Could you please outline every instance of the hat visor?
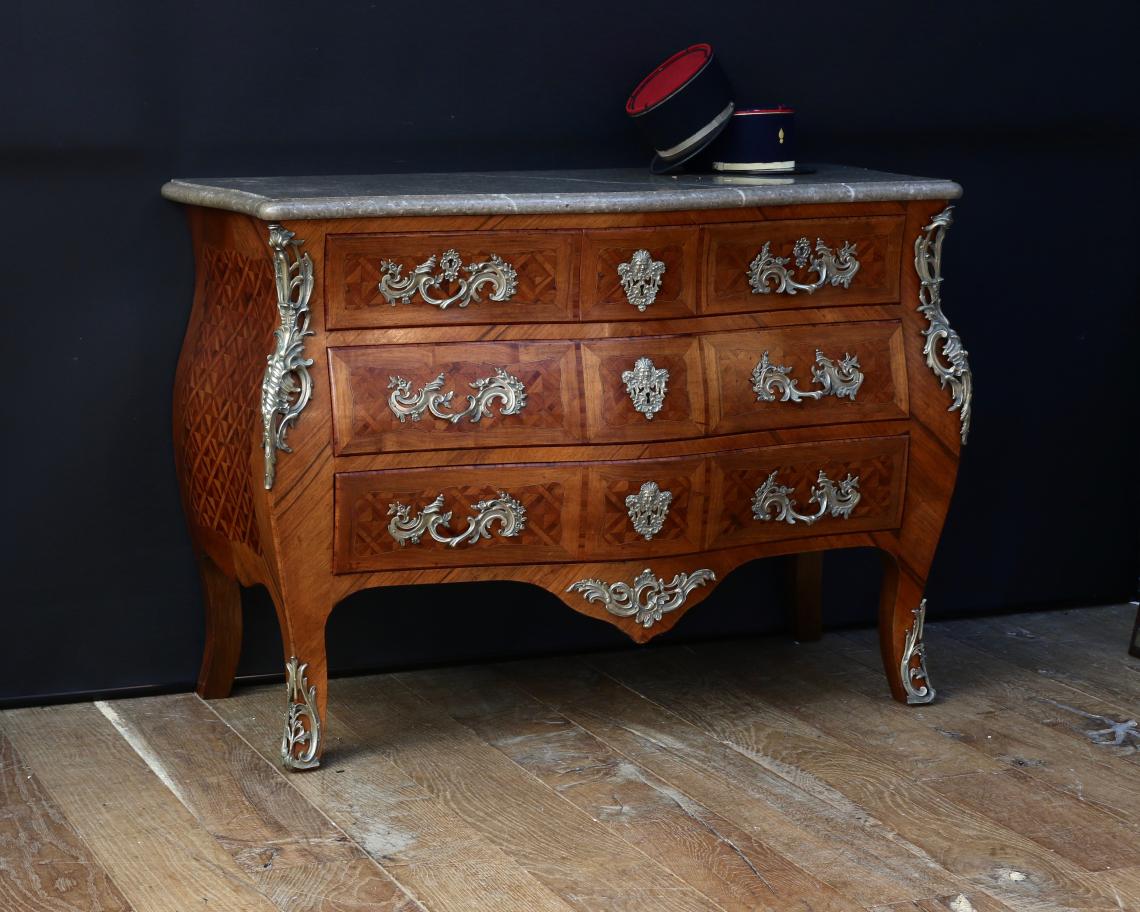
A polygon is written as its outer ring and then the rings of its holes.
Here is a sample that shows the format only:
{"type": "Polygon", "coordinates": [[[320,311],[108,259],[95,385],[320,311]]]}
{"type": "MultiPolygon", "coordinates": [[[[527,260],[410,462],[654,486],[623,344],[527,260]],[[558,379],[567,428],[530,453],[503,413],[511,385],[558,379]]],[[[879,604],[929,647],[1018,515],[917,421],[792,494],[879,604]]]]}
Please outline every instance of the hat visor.
{"type": "Polygon", "coordinates": [[[677,169],[686,162],[697,156],[709,146],[731,123],[732,118],[730,116],[725,119],[684,153],[667,161],[658,154],[654,155],[649,168],[653,174],[665,174],[677,169]]]}

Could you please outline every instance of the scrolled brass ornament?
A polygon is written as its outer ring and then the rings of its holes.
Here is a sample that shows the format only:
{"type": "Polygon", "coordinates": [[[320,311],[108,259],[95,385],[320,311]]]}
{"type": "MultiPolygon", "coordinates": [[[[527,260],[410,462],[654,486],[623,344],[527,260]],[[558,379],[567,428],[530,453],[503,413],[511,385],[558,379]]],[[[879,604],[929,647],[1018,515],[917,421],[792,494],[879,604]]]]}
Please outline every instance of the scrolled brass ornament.
{"type": "Polygon", "coordinates": [[[779,392],[781,402],[799,402],[807,399],[818,400],[828,396],[854,401],[857,393],[864,379],[857,357],[846,353],[838,363],[817,350],[812,372],[812,380],[820,389],[805,392],[799,388],[795,379],[789,376],[791,367],[772,363],[766,349],[752,373],[752,387],[757,396],[757,401],[776,401],[779,392]]]}
{"type": "Polygon", "coordinates": [[[416,267],[405,278],[402,274],[402,265],[388,259],[382,260],[380,264],[382,275],[378,286],[381,293],[393,307],[397,302],[409,304],[417,293],[424,302],[443,310],[455,305],[465,309],[470,303],[482,301],[478,293],[485,286],[490,286],[489,301],[507,302],[517,290],[517,272],[512,266],[494,253],[487,261],[464,265],[457,251],[449,248],[439,259],[434,255],[416,267]],[[445,281],[458,283],[458,289],[450,296],[436,297],[431,294],[432,289],[439,288],[445,281]]]}
{"type": "Polygon", "coordinates": [[[465,543],[470,544],[492,537],[492,526],[498,525],[497,535],[506,538],[518,536],[526,527],[526,510],[518,500],[501,490],[497,496],[474,504],[475,516],[468,517],[466,529],[454,534],[447,526],[453,516],[451,511],[444,511],[444,497],[442,493],[424,509],[413,515],[411,507],[397,501],[389,505],[388,515],[392,517],[388,526],[389,533],[402,547],[410,543],[419,545],[425,533],[436,541],[453,548],[465,543]]]}
{"type": "Polygon", "coordinates": [[[922,599],[918,607],[912,610],[914,620],[910,628],[906,631],[900,671],[903,687],[907,697],[907,703],[913,705],[929,704],[934,700],[936,693],[930,682],[925,663],[926,652],[923,638],[926,607],[926,599],[922,599]]]}
{"type": "Polygon", "coordinates": [[[809,502],[819,506],[815,514],[800,513],[791,498],[795,489],[777,483],[778,469],[770,474],[764,484],[757,488],[752,501],[753,519],[766,522],[773,520],[794,524],[798,521],[810,526],[826,516],[848,519],[861,498],[859,490],[859,477],[850,475],[836,484],[821,470],[811,490],[809,502]]]}
{"type": "Polygon", "coordinates": [[[691,574],[679,573],[667,584],[647,567],[630,583],[623,581],[607,583],[599,579],[582,579],[570,585],[566,592],[579,592],[588,602],[600,602],[607,612],[619,617],[634,617],[637,623],[646,629],[662,619],[663,614],[680,608],[694,589],[716,580],[716,574],[710,569],[698,569],[691,574]]]}
{"type": "Polygon", "coordinates": [[[941,272],[942,247],[947,231],[952,224],[952,205],[935,216],[922,230],[915,243],[915,267],[920,280],[918,309],[930,324],[923,332],[926,337],[923,352],[929,367],[938,379],[942,388],[950,387],[952,398],[948,411],[960,410],[960,438],[963,445],[967,442],[972,414],[972,375],[967,352],[958,333],[952,328],[942,309],[941,292],[942,277],[941,272]],[[940,354],[934,349],[940,342],[941,348],[940,354]]]}
{"type": "Polygon", "coordinates": [[[309,665],[299,663],[296,657],[291,657],[286,666],[286,685],[288,702],[280,751],[283,764],[287,769],[300,770],[316,768],[320,763],[316,758],[320,747],[321,727],[316,698],[316,687],[309,685],[306,673],[309,665]]]}
{"type": "Polygon", "coordinates": [[[392,390],[388,399],[389,408],[401,423],[408,420],[419,422],[426,411],[437,418],[455,424],[465,419],[477,424],[483,417],[491,417],[495,400],[500,402],[499,415],[506,416],[519,414],[527,404],[525,384],[500,367],[493,376],[475,380],[469,386],[477,392],[467,396],[467,407],[457,411],[449,411],[455,391],[441,392],[446,380],[445,373],[441,373],[433,380],[413,393],[411,380],[398,376],[391,376],[387,387],[392,390]]]}
{"type": "Polygon", "coordinates": [[[643,312],[653,304],[659,291],[666,267],[665,262],[654,260],[649,250],[639,249],[632,256],[630,261],[619,264],[617,269],[623,290],[629,303],[637,308],[639,312],[643,312]]]}
{"type": "Polygon", "coordinates": [[[754,294],[781,293],[791,295],[801,292],[811,294],[827,285],[849,287],[860,266],[855,243],[845,242],[837,253],[821,239],[817,239],[814,254],[807,238],[802,236],[794,245],[791,257],[776,256],[771,251],[771,242],[765,242],[760,252],[750,264],[747,273],[749,284],[754,294]],[[802,282],[796,279],[794,270],[806,267],[809,272],[815,272],[817,277],[813,282],[802,282]],[[794,256],[795,268],[789,270],[788,265],[794,256]]]}
{"type": "Polygon", "coordinates": [[[277,224],[269,225],[269,245],[272,251],[276,282],[277,303],[280,322],[274,333],[275,349],[268,357],[261,390],[261,411],[263,426],[264,486],[267,491],[273,488],[278,451],[292,452],[286,441],[287,431],[297,420],[311,399],[313,382],[308,370],[314,359],[304,357],[304,339],[315,334],[310,329],[310,299],[314,283],[312,263],[308,253],[300,253],[301,241],[294,239],[294,233],[277,224]]]}

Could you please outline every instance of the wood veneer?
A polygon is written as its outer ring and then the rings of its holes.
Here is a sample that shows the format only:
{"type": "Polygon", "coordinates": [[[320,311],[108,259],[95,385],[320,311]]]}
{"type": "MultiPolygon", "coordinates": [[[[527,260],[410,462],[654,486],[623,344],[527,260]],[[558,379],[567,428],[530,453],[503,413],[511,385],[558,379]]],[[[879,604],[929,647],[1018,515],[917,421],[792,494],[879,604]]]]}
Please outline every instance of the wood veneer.
{"type": "MultiPolygon", "coordinates": [[[[648,565],[661,580],[703,567],[721,578],[743,563],[761,557],[872,545],[885,555],[880,624],[884,668],[893,697],[906,701],[901,660],[953,491],[960,447],[959,418],[921,354],[927,322],[917,311],[919,279],[903,251],[946,204],[938,200],[663,213],[318,220],[288,223],[311,256],[315,277],[307,355],[314,393],[279,456],[273,490],[263,489],[257,391],[277,314],[265,224],[245,215],[191,207],[189,215],[198,267],[195,301],[175,382],[175,436],[178,470],[194,545],[203,562],[209,638],[198,691],[208,697],[224,696],[235,671],[241,626],[230,581],[265,584],[277,607],[285,653],[305,661],[321,718],[328,698],[324,624],[337,602],[363,587],[506,578],[541,585],[575,610],[614,624],[640,643],[670,628],[717,587],[705,584],[649,628],[566,589],[583,578],[629,582],[648,565]],[[411,267],[450,246],[468,263],[495,253],[513,259],[521,277],[517,299],[439,310],[421,302],[389,304],[373,294],[383,257],[411,267]],[[388,376],[400,373],[419,385],[442,370],[461,399],[467,384],[499,366],[526,376],[533,406],[514,416],[491,415],[475,425],[399,421],[387,410],[388,376]],[[862,266],[850,289],[827,287],[812,295],[752,295],[739,277],[766,238],[789,246],[799,236],[857,242],[862,266]],[[500,489],[526,502],[526,533],[452,548],[434,542],[400,547],[386,532],[390,502],[425,504],[441,492],[460,529],[472,504],[500,489]],[[833,358],[856,352],[867,377],[856,401],[757,402],[744,371],[765,348],[789,365],[805,390],[816,346],[833,358]],[[816,473],[860,475],[862,499],[849,518],[794,525],[752,519],[749,498],[760,478],[776,468],[803,510],[816,473]],[[610,262],[657,237],[668,265],[661,300],[642,313],[617,298],[610,262]],[[676,488],[677,503],[660,535],[648,542],[621,522],[625,496],[649,479],[676,488]],[[644,353],[672,375],[665,407],[650,422],[632,409],[616,376],[644,353]]],[[[813,611],[809,585],[801,580],[805,610],[813,611]]]]}

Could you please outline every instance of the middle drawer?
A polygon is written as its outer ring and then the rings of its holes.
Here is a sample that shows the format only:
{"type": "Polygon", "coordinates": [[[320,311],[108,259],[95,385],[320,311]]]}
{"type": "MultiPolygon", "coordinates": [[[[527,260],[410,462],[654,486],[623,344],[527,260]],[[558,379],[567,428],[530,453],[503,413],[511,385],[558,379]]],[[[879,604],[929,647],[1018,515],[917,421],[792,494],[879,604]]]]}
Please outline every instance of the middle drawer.
{"type": "Polygon", "coordinates": [[[834,325],[810,325],[689,335],[546,342],[473,342],[329,348],[337,455],[503,446],[539,446],[660,441],[780,428],[906,418],[908,409],[900,324],[895,320],[834,325]]]}

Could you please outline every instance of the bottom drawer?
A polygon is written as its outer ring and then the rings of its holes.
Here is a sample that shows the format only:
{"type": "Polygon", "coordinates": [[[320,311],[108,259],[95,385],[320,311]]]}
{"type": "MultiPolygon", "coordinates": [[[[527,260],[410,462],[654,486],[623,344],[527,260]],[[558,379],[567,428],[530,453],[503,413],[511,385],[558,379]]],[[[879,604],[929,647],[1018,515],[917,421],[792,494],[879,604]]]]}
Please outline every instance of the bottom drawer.
{"type": "Polygon", "coordinates": [[[896,528],[901,524],[902,502],[906,475],[907,437],[899,436],[773,447],[720,454],[710,466],[710,511],[706,540],[708,549],[718,549],[771,540],[896,528]]]}
{"type": "Polygon", "coordinates": [[[462,467],[344,473],[335,475],[334,572],[444,567],[480,564],[518,564],[569,561],[577,558],[583,477],[578,464],[462,467]]]}
{"type": "Polygon", "coordinates": [[[894,528],[900,524],[908,438],[896,436],[722,451],[698,456],[621,461],[389,470],[337,474],[335,484],[335,572],[626,559],[689,553],[782,539],[894,528]]]}

